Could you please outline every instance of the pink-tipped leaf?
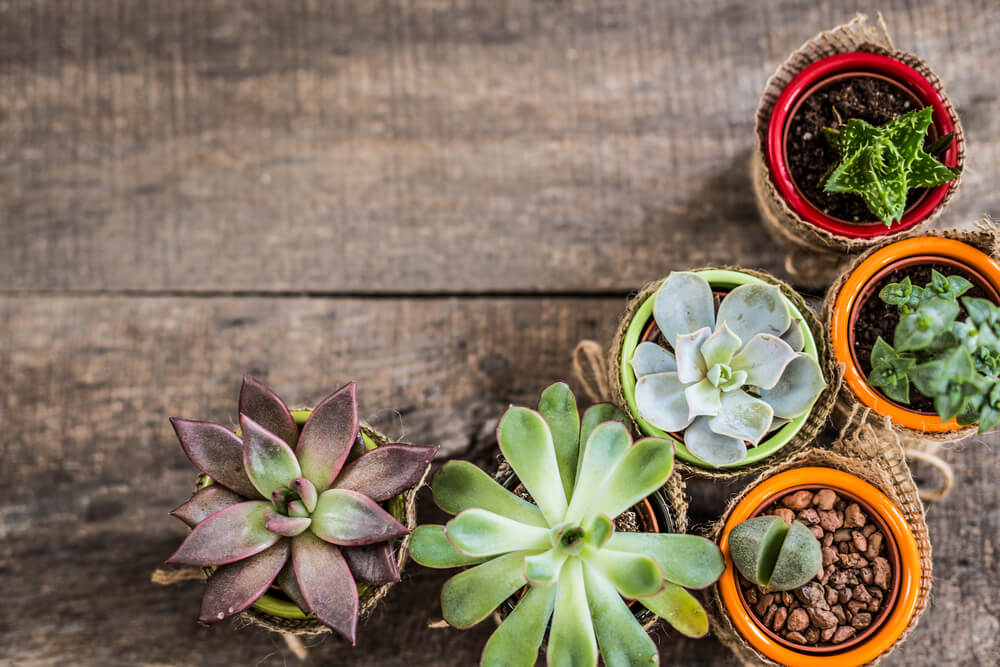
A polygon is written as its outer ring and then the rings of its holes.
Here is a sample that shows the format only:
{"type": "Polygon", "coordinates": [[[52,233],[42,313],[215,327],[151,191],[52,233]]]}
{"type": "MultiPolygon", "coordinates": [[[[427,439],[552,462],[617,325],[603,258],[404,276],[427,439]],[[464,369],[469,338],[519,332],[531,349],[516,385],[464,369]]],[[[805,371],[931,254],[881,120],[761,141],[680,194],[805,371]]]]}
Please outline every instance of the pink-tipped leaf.
{"type": "Polygon", "coordinates": [[[268,589],[288,559],[290,550],[288,540],[282,540],[264,551],[241,561],[220,567],[209,577],[203,596],[199,621],[210,624],[219,622],[244,610],[260,598],[268,589]]]}
{"type": "Polygon", "coordinates": [[[411,488],[419,482],[438,449],[434,446],[419,446],[401,443],[385,444],[368,452],[344,467],[333,486],[337,488],[360,492],[376,501],[383,501],[411,488]]]}
{"type": "Polygon", "coordinates": [[[220,484],[246,498],[253,499],[262,497],[250,480],[245,471],[243,460],[243,443],[237,435],[225,427],[215,423],[171,418],[171,423],[186,454],[194,466],[220,484]]]}
{"type": "Polygon", "coordinates": [[[268,530],[265,525],[267,513],[272,509],[270,503],[265,501],[247,501],[226,508],[214,513],[196,526],[177,550],[166,562],[170,564],[180,564],[196,566],[222,565],[247,558],[266,549],[279,540],[280,536],[268,530]]]}
{"type": "Polygon", "coordinates": [[[276,512],[272,509],[267,514],[265,520],[265,527],[270,531],[284,537],[293,537],[298,535],[308,529],[311,523],[311,519],[307,517],[295,517],[285,516],[276,512]]]}
{"type": "Polygon", "coordinates": [[[240,421],[243,435],[244,465],[248,476],[253,484],[264,497],[271,497],[274,491],[288,486],[291,481],[301,475],[301,470],[293,450],[281,439],[245,415],[240,415],[240,421]]]}
{"type": "Polygon", "coordinates": [[[357,546],[381,542],[406,535],[409,531],[390,514],[369,498],[357,492],[340,489],[329,489],[320,495],[316,508],[312,515],[311,531],[324,540],[343,546],[357,546]]]}
{"type": "Polygon", "coordinates": [[[341,551],[346,559],[355,579],[374,585],[401,581],[391,541],[356,547],[343,547],[341,551]]]}
{"type": "Polygon", "coordinates": [[[359,424],[355,383],[351,382],[324,399],[313,409],[300,434],[296,452],[303,476],[310,480],[319,492],[327,489],[340,472],[358,434],[359,424]]]}
{"type": "Polygon", "coordinates": [[[211,515],[225,508],[245,501],[246,499],[218,484],[212,484],[198,490],[188,501],[169,513],[185,523],[192,528],[211,515]]]}
{"type": "Polygon", "coordinates": [[[358,608],[357,587],[349,567],[339,548],[321,540],[307,531],[292,540],[292,560],[299,589],[311,612],[322,622],[346,638],[351,644],[355,645],[358,608]]]}
{"type": "Polygon", "coordinates": [[[290,485],[290,489],[298,495],[307,510],[310,512],[314,511],[318,498],[318,493],[314,485],[306,478],[300,477],[293,480],[290,485]]]}
{"type": "Polygon", "coordinates": [[[298,441],[299,430],[286,404],[275,392],[255,378],[245,374],[239,398],[239,413],[244,414],[285,441],[288,445],[294,448],[298,441]]]}

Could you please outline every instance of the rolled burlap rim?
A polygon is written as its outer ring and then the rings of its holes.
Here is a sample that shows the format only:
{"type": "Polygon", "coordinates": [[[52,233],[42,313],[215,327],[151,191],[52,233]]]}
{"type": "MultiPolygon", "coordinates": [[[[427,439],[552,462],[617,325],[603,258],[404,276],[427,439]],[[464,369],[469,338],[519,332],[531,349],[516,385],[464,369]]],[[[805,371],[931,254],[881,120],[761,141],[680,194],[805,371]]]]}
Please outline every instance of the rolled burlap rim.
{"type": "MultiPolygon", "coordinates": [[[[721,518],[711,529],[711,538],[718,542],[725,524],[734,508],[751,489],[773,475],[790,469],[811,466],[829,467],[850,473],[872,484],[885,494],[901,511],[916,540],[921,570],[916,608],[903,633],[886,651],[869,664],[876,664],[895,649],[913,631],[929,602],[932,585],[932,550],[922,504],[901,446],[897,440],[882,438],[874,428],[867,427],[846,438],[841,438],[828,450],[812,448],[802,452],[763,473],[729,502],[721,518]]],[[[746,665],[774,665],[778,664],[760,653],[736,630],[721,598],[718,583],[707,590],[707,608],[712,633],[746,665]]]]}
{"type": "MultiPolygon", "coordinates": [[[[808,66],[830,55],[855,51],[864,51],[891,57],[915,69],[939,92],[955,126],[955,143],[958,153],[957,168],[963,169],[966,156],[966,140],[958,115],[939,78],[923,59],[895,48],[881,15],[877,16],[878,27],[867,24],[865,15],[859,14],[848,23],[820,33],[793,52],[768,81],[760,99],[755,121],[755,145],[751,158],[751,170],[757,206],[765,226],[777,240],[789,248],[786,258],[786,270],[800,282],[812,286],[826,284],[839,270],[845,255],[853,254],[879,243],[897,238],[900,233],[890,233],[871,239],[852,238],[823,230],[809,222],[793,211],[775,185],[769,169],[767,155],[767,131],[776,101],[791,79],[808,66]]],[[[961,180],[961,173],[950,185],[947,195],[923,222],[907,231],[925,229],[937,218],[953,197],[961,180]]]]}
{"type": "MultiPolygon", "coordinates": [[[[787,284],[769,274],[739,267],[723,266],[706,268],[737,271],[752,276],[779,287],[784,295],[801,313],[814,338],[818,353],[818,361],[828,384],[815,402],[806,421],[793,439],[772,455],[758,462],[734,469],[707,469],[681,462],[676,465],[684,474],[719,479],[741,478],[768,468],[794,455],[810,444],[825,426],[836,399],[842,376],[842,368],[835,360],[824,328],[803,298],[787,284]]],[[[660,280],[647,285],[630,301],[613,337],[606,364],[596,370],[602,372],[607,381],[597,384],[609,394],[606,399],[622,408],[629,417],[636,431],[641,432],[624,396],[620,373],[625,335],[636,313],[647,299],[655,293],[664,280],[660,280]]],[[[579,378],[597,375],[594,371],[587,372],[586,365],[593,367],[593,342],[585,341],[578,345],[574,355],[574,370],[579,378]]],[[[584,380],[590,385],[597,380],[584,380]]]]}
{"type": "MultiPolygon", "coordinates": [[[[331,629],[314,618],[288,619],[261,612],[251,607],[234,617],[239,626],[258,626],[285,636],[290,649],[301,658],[300,651],[304,650],[300,642],[289,641],[288,637],[308,637],[332,633],[331,629]]],[[[152,582],[164,585],[195,579],[206,580],[210,575],[210,569],[182,568],[184,569],[158,570],[153,573],[152,582]]],[[[389,592],[395,582],[368,587],[359,597],[359,620],[366,618],[389,592]]],[[[404,506],[404,525],[412,532],[416,526],[416,507],[415,498],[418,490],[424,485],[430,466],[418,484],[403,494],[404,506]]],[[[396,548],[395,560],[401,574],[408,560],[409,533],[400,540],[396,548]]],[[[361,429],[378,447],[391,442],[387,437],[367,424],[362,422],[361,429]]]]}
{"type": "MultiPolygon", "coordinates": [[[[893,432],[907,451],[924,452],[933,451],[938,445],[963,439],[977,433],[977,426],[972,425],[948,432],[927,432],[910,428],[880,417],[860,401],[845,382],[841,384],[833,414],[834,422],[844,433],[849,433],[870,423],[874,428],[893,432]]],[[[852,260],[827,292],[822,309],[823,332],[829,334],[832,320],[833,309],[844,285],[854,271],[871,255],[891,243],[919,236],[928,236],[956,240],[967,244],[994,258],[1000,257],[1000,229],[987,217],[975,223],[973,229],[962,231],[957,230],[921,232],[915,231],[883,241],[852,260]]],[[[950,472],[942,470],[942,474],[947,476],[950,472]]],[[[929,461],[934,465],[940,468],[937,462],[929,461]]]]}

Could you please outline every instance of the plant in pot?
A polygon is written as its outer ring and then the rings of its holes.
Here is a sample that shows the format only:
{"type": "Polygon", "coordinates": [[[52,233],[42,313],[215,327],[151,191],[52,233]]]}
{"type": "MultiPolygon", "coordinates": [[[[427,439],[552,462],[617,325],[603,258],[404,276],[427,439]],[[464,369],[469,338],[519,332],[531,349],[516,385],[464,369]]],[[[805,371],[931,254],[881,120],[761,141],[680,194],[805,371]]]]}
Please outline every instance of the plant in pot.
{"type": "MultiPolygon", "coordinates": [[[[929,224],[943,209],[958,186],[965,155],[965,139],[957,114],[930,68],[917,57],[895,49],[885,33],[881,34],[857,20],[818,36],[801,47],[775,73],[762,96],[756,119],[757,146],[753,172],[758,204],[769,230],[794,247],[817,253],[854,253],[891,236],[929,224]]],[[[800,267],[803,274],[815,269],[816,259],[800,267]]]]}
{"type": "Polygon", "coordinates": [[[901,510],[875,486],[850,473],[835,468],[814,466],[789,469],[767,478],[747,492],[731,510],[718,539],[728,566],[717,586],[723,608],[732,625],[743,641],[767,658],[786,665],[834,665],[846,667],[868,663],[889,650],[899,640],[917,612],[921,588],[921,559],[914,536],[901,510]]]}
{"type": "Polygon", "coordinates": [[[707,469],[737,469],[770,457],[793,441],[804,442],[822,424],[822,416],[803,431],[813,407],[827,385],[818,357],[819,351],[814,333],[804,320],[804,304],[795,305],[778,286],[745,272],[730,270],[705,270],[694,272],[673,272],[654,289],[642,293],[635,303],[640,303],[614,352],[619,384],[629,414],[644,434],[676,440],[678,456],[692,465],[707,469]]]}
{"type": "Polygon", "coordinates": [[[1000,265],[989,255],[968,242],[992,236],[989,232],[949,234],[952,238],[933,236],[911,238],[891,243],[858,259],[827,296],[826,315],[835,354],[846,366],[841,401],[843,413],[856,416],[863,407],[890,421],[894,429],[930,440],[949,441],[993,427],[1000,418],[1000,391],[997,378],[1000,373],[1000,325],[1000,265]]]}
{"type": "Polygon", "coordinates": [[[436,503],[455,517],[445,525],[420,525],[409,544],[416,562],[435,568],[471,567],[448,580],[441,592],[443,617],[452,625],[464,629],[482,621],[513,597],[515,603],[483,649],[482,665],[534,665],[548,628],[547,659],[551,665],[596,664],[600,655],[608,666],[656,663],[658,651],[636,616],[645,608],[688,636],[703,636],[708,630],[706,611],[685,588],[704,588],[715,581],[724,567],[719,549],[707,539],[689,535],[622,531],[615,519],[661,487],[673,471],[673,446],[667,439],[647,438],[634,442],[614,406],[600,404],[588,410],[580,421],[572,395],[564,384],[556,384],[544,393],[539,412],[513,405],[502,418],[497,431],[498,445],[529,499],[516,495],[470,463],[452,461],[441,468],[431,485],[436,503]]]}
{"type": "Polygon", "coordinates": [[[368,607],[382,597],[391,583],[399,581],[399,569],[406,554],[405,541],[414,523],[412,491],[425,474],[437,448],[386,442],[383,437],[359,423],[354,382],[326,397],[313,410],[291,411],[269,387],[246,375],[239,397],[240,429],[237,433],[219,424],[174,418],[170,419],[186,455],[202,474],[195,495],[171,513],[193,529],[167,563],[204,567],[209,573],[199,620],[211,624],[253,608],[257,619],[270,616],[290,622],[275,623],[284,631],[331,629],[354,644],[360,604],[368,607]]]}

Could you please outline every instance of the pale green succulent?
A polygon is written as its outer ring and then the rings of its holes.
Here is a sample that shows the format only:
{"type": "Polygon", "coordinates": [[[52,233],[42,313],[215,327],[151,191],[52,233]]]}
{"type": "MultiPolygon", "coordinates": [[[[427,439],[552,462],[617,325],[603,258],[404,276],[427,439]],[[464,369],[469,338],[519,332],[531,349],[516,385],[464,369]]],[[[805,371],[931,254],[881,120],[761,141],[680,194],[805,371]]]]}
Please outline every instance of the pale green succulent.
{"type": "Polygon", "coordinates": [[[657,428],[674,433],[683,432],[684,444],[693,454],[714,467],[739,462],[747,457],[747,444],[756,447],[767,434],[790,420],[807,413],[826,385],[820,366],[813,356],[803,351],[805,344],[801,320],[794,318],[778,286],[762,283],[742,284],[728,293],[716,309],[711,285],[695,272],[672,272],[655,295],[653,318],[673,352],[653,342],[639,343],[630,361],[636,376],[635,398],[638,415],[657,428]]]}
{"type": "Polygon", "coordinates": [[[564,383],[556,383],[542,394],[538,411],[512,406],[502,418],[496,435],[502,452],[534,503],[518,497],[469,462],[453,461],[444,465],[431,484],[436,503],[457,516],[446,524],[417,527],[408,546],[415,562],[438,569],[474,565],[450,579],[441,591],[443,617],[456,628],[475,626],[524,587],[516,607],[491,636],[482,655],[482,665],[533,666],[548,627],[548,665],[596,665],[600,654],[607,666],[658,664],[657,648],[622,598],[633,599],[690,637],[708,633],[708,617],[699,602],[684,588],[703,588],[713,583],[725,568],[720,550],[702,537],[679,534],[615,532],[613,519],[659,488],[673,471],[673,444],[664,438],[645,438],[633,444],[621,411],[607,403],[591,407],[580,420],[574,396],[564,383]]]}

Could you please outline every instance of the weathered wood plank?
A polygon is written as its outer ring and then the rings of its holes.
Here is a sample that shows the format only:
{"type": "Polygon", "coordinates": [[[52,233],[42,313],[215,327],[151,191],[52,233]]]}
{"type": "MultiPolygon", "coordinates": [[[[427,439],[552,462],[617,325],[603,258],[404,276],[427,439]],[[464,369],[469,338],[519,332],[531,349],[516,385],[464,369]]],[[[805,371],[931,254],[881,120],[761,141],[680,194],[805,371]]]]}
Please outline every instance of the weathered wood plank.
{"type": "MultiPolygon", "coordinates": [[[[226,421],[233,418],[240,374],[247,369],[268,380],[291,401],[309,403],[348,378],[360,379],[362,413],[393,435],[403,432],[415,442],[442,442],[453,454],[469,444],[492,446],[491,426],[509,401],[531,402],[550,380],[567,375],[570,346],[581,336],[607,338],[623,303],[620,299],[568,298],[474,299],[26,298],[0,298],[0,375],[3,379],[0,486],[10,491],[0,501],[0,580],[5,597],[0,609],[0,662],[19,664],[283,664],[292,657],[277,639],[256,629],[200,628],[194,622],[201,588],[195,583],[163,588],[148,584],[149,573],[173,550],[185,531],[165,514],[190,491],[191,471],[165,419],[171,414],[226,421]],[[402,429],[390,410],[402,412],[402,429]]],[[[929,510],[936,574],[933,605],[916,631],[889,665],[990,665],[1000,650],[997,541],[1000,530],[1000,439],[996,435],[966,443],[953,452],[960,484],[952,497],[929,510]]],[[[414,566],[351,651],[329,639],[312,648],[316,664],[398,665],[473,664],[490,629],[484,626],[467,632],[427,629],[426,620],[439,617],[437,594],[445,575],[414,566]]],[[[696,642],[661,636],[664,664],[699,665],[734,664],[723,647],[710,640],[696,642]]],[[[716,489],[696,489],[696,517],[717,516],[723,500],[716,489]]],[[[419,505],[423,521],[439,517],[424,493],[419,505]]]]}
{"type": "MultiPolygon", "coordinates": [[[[675,267],[729,261],[780,271],[782,257],[757,222],[746,168],[753,112],[764,81],[787,53],[814,33],[850,18],[853,7],[809,2],[756,5],[720,1],[426,2],[229,2],[225,0],[79,2],[11,0],[0,7],[0,290],[302,290],[344,293],[370,292],[627,291],[675,267]]],[[[923,54],[945,79],[967,126],[971,163],[961,194],[942,223],[956,225],[1000,209],[1000,196],[991,181],[1000,159],[1000,102],[982,75],[999,67],[1000,9],[995,3],[897,0],[881,3],[899,45],[923,54]]]]}

